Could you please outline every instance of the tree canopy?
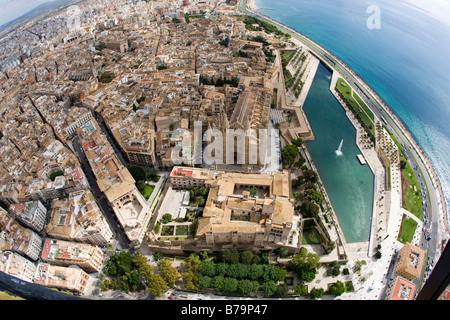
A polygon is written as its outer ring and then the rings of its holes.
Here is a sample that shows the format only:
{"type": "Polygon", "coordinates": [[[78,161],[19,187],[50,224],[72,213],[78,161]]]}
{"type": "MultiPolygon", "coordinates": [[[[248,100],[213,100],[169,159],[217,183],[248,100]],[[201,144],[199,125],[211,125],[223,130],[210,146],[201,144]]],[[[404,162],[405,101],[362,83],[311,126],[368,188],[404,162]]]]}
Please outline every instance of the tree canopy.
{"type": "Polygon", "coordinates": [[[200,258],[199,256],[195,254],[190,254],[185,260],[185,268],[189,271],[191,271],[196,272],[198,267],[200,264],[201,263],[200,258]]]}
{"type": "Polygon", "coordinates": [[[172,266],[171,262],[165,259],[158,261],[157,265],[161,273],[162,278],[165,280],[168,285],[173,285],[180,278],[180,274],[176,268],[172,266]]]}
{"type": "Polygon", "coordinates": [[[311,282],[315,277],[318,268],[320,268],[320,263],[319,261],[320,257],[316,254],[308,252],[303,246],[299,253],[293,256],[290,262],[289,266],[292,270],[296,271],[298,276],[299,280],[307,282],[311,282]]]}
{"type": "Polygon", "coordinates": [[[312,202],[308,200],[304,200],[300,206],[300,213],[305,217],[317,217],[319,213],[319,206],[312,202]]]}
{"type": "Polygon", "coordinates": [[[282,149],[282,156],[283,162],[290,166],[292,166],[299,155],[299,152],[297,147],[293,145],[288,145],[282,149]]]}
{"type": "Polygon", "coordinates": [[[149,291],[153,296],[157,297],[161,297],[169,288],[166,282],[161,275],[157,274],[151,274],[146,277],[147,288],[148,286],[149,291]]]}
{"type": "Polygon", "coordinates": [[[340,281],[335,282],[337,283],[333,283],[329,285],[329,293],[330,293],[336,296],[340,296],[342,294],[346,291],[346,288],[344,283],[340,281]]]}
{"type": "Polygon", "coordinates": [[[275,282],[273,281],[266,281],[268,282],[264,282],[261,286],[261,288],[266,296],[273,296],[275,293],[277,289],[277,286],[275,282]]]}
{"type": "Polygon", "coordinates": [[[314,288],[310,290],[310,298],[313,299],[318,299],[322,297],[325,292],[323,288],[314,288]]]}

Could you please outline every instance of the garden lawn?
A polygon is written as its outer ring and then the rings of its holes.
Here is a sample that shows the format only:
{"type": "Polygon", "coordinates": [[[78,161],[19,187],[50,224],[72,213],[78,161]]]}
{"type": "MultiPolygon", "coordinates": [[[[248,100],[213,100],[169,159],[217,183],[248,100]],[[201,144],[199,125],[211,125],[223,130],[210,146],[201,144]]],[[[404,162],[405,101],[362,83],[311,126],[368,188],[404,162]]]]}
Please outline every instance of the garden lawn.
{"type": "Polygon", "coordinates": [[[344,96],[348,103],[348,106],[360,117],[362,121],[370,131],[374,137],[375,135],[375,128],[372,116],[373,114],[362,101],[359,97],[354,99],[352,95],[353,90],[345,80],[339,77],[336,84],[336,90],[340,92],[344,96]],[[370,115],[366,112],[364,106],[365,106],[370,113],[370,115]],[[363,105],[361,105],[356,101],[359,99],[363,105]]]}
{"type": "Polygon", "coordinates": [[[154,186],[147,184],[146,184],[144,188],[141,190],[141,194],[143,195],[146,200],[148,200],[150,197],[154,189],[154,186]]]}
{"type": "Polygon", "coordinates": [[[402,147],[392,134],[390,134],[391,137],[396,144],[399,149],[400,159],[405,161],[406,165],[402,172],[402,207],[409,211],[421,220],[423,220],[423,211],[422,196],[417,178],[414,172],[406,158],[403,153],[402,147]]]}
{"type": "Polygon", "coordinates": [[[304,230],[302,238],[302,243],[303,245],[314,244],[320,244],[320,236],[318,232],[315,228],[309,228],[304,230]]]}
{"type": "Polygon", "coordinates": [[[188,235],[188,226],[186,225],[179,225],[177,226],[176,227],[175,234],[178,235],[188,235]]]}
{"type": "Polygon", "coordinates": [[[161,236],[173,236],[174,231],[174,227],[173,225],[169,226],[166,226],[166,225],[162,227],[161,236]]]}
{"type": "Polygon", "coordinates": [[[416,229],[418,224],[414,219],[410,218],[403,214],[401,227],[399,232],[398,241],[405,244],[407,242],[411,243],[416,229]]]}

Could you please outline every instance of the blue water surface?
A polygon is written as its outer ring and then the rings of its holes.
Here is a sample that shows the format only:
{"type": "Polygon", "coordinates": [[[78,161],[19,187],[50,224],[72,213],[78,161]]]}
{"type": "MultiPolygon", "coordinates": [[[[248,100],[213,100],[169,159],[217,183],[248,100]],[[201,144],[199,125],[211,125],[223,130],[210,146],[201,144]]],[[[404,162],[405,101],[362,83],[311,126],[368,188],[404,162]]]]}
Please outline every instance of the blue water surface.
{"type": "Polygon", "coordinates": [[[343,108],[329,89],[331,77],[331,72],[320,63],[303,108],[313,131],[316,140],[307,142],[306,146],[316,166],[337,216],[341,228],[344,234],[346,241],[351,243],[368,241],[373,208],[374,176],[368,165],[361,165],[356,155],[362,154],[356,144],[356,130],[346,115],[343,108]],[[342,154],[337,156],[336,152],[342,140],[343,141],[341,150],[342,154]]]}
{"type": "Polygon", "coordinates": [[[450,199],[450,161],[448,157],[450,150],[450,26],[409,5],[406,1],[395,0],[255,0],[260,12],[304,34],[334,54],[350,67],[381,97],[405,124],[430,159],[438,174],[448,203],[450,199]],[[368,29],[367,21],[371,14],[366,11],[372,4],[380,7],[380,29],[368,29]]]}

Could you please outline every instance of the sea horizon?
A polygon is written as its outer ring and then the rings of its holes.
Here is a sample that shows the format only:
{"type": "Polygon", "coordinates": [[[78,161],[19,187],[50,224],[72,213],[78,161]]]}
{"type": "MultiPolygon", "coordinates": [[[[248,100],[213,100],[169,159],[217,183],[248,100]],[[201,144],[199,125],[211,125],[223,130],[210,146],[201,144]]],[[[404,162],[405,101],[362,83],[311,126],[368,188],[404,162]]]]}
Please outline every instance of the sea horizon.
{"type": "Polygon", "coordinates": [[[450,93],[447,89],[450,79],[450,62],[446,57],[450,56],[450,26],[430,17],[426,14],[402,3],[393,3],[386,0],[378,1],[360,1],[344,0],[337,3],[330,0],[315,1],[297,0],[280,0],[276,2],[265,0],[254,0],[259,12],[305,35],[332,53],[346,64],[382,99],[404,124],[430,160],[439,178],[447,203],[449,203],[450,177],[450,163],[447,159],[447,153],[450,148],[450,128],[448,124],[450,117],[450,93]],[[367,8],[371,5],[379,5],[381,21],[380,29],[368,29],[367,24],[368,17],[367,8]]]}

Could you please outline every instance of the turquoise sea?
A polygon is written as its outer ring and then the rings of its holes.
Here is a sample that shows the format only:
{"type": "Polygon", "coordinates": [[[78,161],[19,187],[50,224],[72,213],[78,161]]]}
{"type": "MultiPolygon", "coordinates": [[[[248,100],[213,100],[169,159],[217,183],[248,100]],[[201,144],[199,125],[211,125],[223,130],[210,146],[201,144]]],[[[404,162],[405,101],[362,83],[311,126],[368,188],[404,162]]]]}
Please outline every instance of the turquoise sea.
{"type": "MultiPolygon", "coordinates": [[[[408,4],[407,0],[311,0],[255,0],[260,12],[304,34],[334,54],[350,67],[382,98],[404,123],[428,156],[439,175],[448,203],[450,199],[450,163],[448,156],[450,145],[450,22],[445,23],[433,18],[423,10],[408,4]],[[380,29],[368,29],[366,22],[371,14],[366,12],[370,5],[377,5],[380,9],[380,29]]],[[[334,193],[334,187],[327,192],[334,193]]]]}

